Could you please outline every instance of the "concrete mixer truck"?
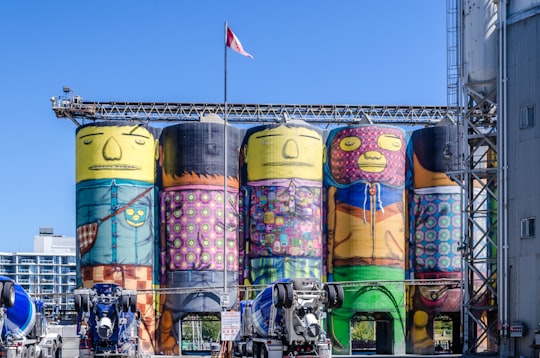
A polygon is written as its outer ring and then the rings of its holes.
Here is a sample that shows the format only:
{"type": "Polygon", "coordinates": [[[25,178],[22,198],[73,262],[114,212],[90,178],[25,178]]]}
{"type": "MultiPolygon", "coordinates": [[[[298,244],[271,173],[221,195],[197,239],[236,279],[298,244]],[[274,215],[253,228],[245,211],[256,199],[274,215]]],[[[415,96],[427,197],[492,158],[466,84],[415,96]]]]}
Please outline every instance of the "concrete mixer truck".
{"type": "Polygon", "coordinates": [[[1,331],[0,356],[5,356],[9,358],[24,357],[55,358],[61,356],[62,342],[62,337],[57,333],[48,333],[48,323],[43,313],[43,301],[39,300],[33,300],[25,290],[11,279],[7,277],[0,276],[0,321],[1,331]]]}
{"type": "Polygon", "coordinates": [[[138,333],[140,314],[136,309],[136,291],[124,289],[113,283],[94,284],[93,288],[83,288],[74,290],[75,308],[78,313],[77,326],[80,341],[79,354],[80,358],[91,357],[136,357],[138,353],[138,333]]]}
{"type": "Polygon", "coordinates": [[[272,358],[281,358],[285,356],[296,356],[331,357],[331,344],[320,324],[325,309],[340,308],[343,303],[344,293],[341,284],[328,283],[322,284],[316,279],[308,278],[280,280],[267,287],[253,300],[241,301],[241,322],[240,331],[234,343],[234,354],[239,357],[272,358]]]}

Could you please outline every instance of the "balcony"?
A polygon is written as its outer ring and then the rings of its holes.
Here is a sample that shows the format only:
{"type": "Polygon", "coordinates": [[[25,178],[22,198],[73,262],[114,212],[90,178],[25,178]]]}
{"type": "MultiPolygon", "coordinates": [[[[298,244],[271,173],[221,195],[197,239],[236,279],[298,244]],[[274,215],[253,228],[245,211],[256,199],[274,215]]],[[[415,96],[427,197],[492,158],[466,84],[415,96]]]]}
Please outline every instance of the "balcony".
{"type": "Polygon", "coordinates": [[[25,258],[21,259],[20,259],[19,263],[22,264],[36,264],[36,263],[35,259],[25,258]]]}

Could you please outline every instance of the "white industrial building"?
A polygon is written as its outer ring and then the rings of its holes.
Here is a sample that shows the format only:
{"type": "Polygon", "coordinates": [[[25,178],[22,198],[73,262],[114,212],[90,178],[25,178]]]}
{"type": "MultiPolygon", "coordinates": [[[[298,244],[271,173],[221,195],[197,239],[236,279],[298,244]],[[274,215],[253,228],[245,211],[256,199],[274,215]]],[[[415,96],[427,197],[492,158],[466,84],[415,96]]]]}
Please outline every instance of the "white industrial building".
{"type": "Polygon", "coordinates": [[[44,300],[45,314],[50,318],[71,320],[73,313],[73,291],[76,287],[76,260],[75,237],[69,237],[61,235],[55,235],[52,228],[42,227],[39,231],[39,235],[34,237],[34,252],[18,252],[12,253],[0,252],[0,275],[11,278],[19,284],[34,298],[44,300]]]}

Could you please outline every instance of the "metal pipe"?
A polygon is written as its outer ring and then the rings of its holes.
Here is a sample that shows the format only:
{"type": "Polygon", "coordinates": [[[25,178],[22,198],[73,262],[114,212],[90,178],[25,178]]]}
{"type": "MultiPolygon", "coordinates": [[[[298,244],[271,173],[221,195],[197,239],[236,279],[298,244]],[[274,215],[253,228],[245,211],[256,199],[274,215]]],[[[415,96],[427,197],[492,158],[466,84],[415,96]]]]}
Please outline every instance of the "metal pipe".
{"type": "Polygon", "coordinates": [[[501,0],[499,4],[499,82],[498,127],[498,156],[500,160],[498,164],[499,171],[498,172],[499,193],[498,198],[498,221],[500,224],[498,230],[499,239],[498,248],[498,282],[499,280],[498,288],[499,308],[498,310],[499,320],[502,325],[502,335],[506,335],[508,326],[508,284],[509,280],[508,273],[508,204],[507,190],[508,186],[507,182],[508,172],[507,145],[508,138],[507,133],[508,120],[507,111],[507,27],[506,19],[507,17],[507,0],[501,0]]]}

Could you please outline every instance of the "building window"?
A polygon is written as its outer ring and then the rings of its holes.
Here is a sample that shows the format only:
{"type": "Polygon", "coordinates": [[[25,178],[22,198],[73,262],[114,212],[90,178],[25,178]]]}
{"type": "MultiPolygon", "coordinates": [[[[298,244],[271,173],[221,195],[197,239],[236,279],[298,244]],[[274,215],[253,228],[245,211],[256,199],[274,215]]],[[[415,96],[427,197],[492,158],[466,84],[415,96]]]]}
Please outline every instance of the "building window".
{"type": "Polygon", "coordinates": [[[533,127],[535,124],[535,107],[533,106],[527,106],[529,107],[525,107],[521,108],[520,113],[520,128],[526,128],[533,127]]]}
{"type": "Polygon", "coordinates": [[[520,234],[521,239],[532,238],[535,236],[535,217],[530,217],[528,218],[522,218],[521,221],[521,236],[520,234]]]}

